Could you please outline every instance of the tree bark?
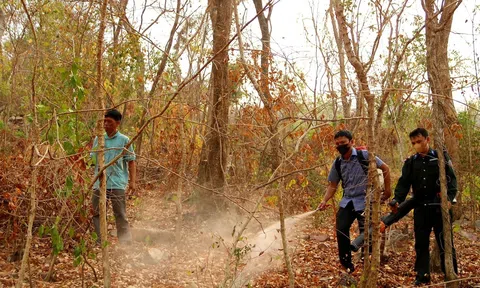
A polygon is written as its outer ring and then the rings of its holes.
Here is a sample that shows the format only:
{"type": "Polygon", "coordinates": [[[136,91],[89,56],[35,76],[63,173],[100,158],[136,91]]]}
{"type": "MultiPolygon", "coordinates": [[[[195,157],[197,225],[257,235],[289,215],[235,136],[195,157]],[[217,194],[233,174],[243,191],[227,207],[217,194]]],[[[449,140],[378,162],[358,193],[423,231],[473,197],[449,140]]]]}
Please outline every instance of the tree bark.
{"type": "Polygon", "coordinates": [[[379,229],[373,229],[371,238],[372,252],[372,262],[369,258],[369,250],[368,245],[370,237],[368,232],[370,224],[370,216],[372,227],[378,227],[379,223],[380,201],[381,188],[378,179],[375,158],[376,141],[374,136],[376,131],[374,131],[375,123],[375,98],[369,87],[367,76],[367,69],[361,61],[357,50],[352,43],[349,36],[343,6],[340,0],[335,0],[335,14],[339,31],[348,60],[353,67],[355,71],[359,85],[359,90],[358,101],[366,100],[367,104],[368,121],[367,130],[369,150],[369,168],[368,187],[374,187],[367,190],[367,200],[365,212],[365,232],[366,246],[364,250],[365,259],[364,270],[360,284],[360,287],[375,287],[377,282],[379,259],[380,261],[380,235],[379,229]],[[370,204],[371,206],[371,214],[370,211],[370,204]]]}
{"type": "MultiPolygon", "coordinates": [[[[426,14],[425,22],[426,32],[426,50],[428,80],[430,85],[430,89],[434,100],[438,99],[439,111],[445,114],[445,144],[453,163],[459,163],[460,160],[458,152],[458,140],[455,136],[455,127],[458,121],[452,95],[452,87],[448,60],[448,42],[453,20],[454,13],[462,1],[460,0],[447,0],[443,2],[441,7],[436,7],[436,0],[422,0],[422,4],[426,14]]],[[[454,219],[460,218],[462,204],[459,196],[457,205],[454,208],[454,219]]]]}
{"type": "MultiPolygon", "coordinates": [[[[38,165],[40,163],[35,163],[36,145],[39,140],[39,136],[38,121],[36,105],[37,100],[36,91],[36,79],[38,55],[38,43],[35,28],[27,7],[25,0],[21,0],[22,6],[27,17],[34,40],[34,56],[33,60],[34,64],[32,73],[31,86],[31,109],[33,116],[33,124],[31,136],[32,141],[30,165],[31,171],[30,202],[30,209],[28,217],[27,235],[26,236],[25,246],[18,278],[16,284],[17,288],[23,287],[23,283],[26,269],[29,268],[29,256],[33,237],[32,233],[34,220],[35,219],[37,204],[36,191],[37,187],[38,165]]],[[[30,286],[32,282],[31,274],[29,269],[29,274],[30,286]]]]}
{"type": "Polygon", "coordinates": [[[228,116],[231,92],[229,87],[228,68],[229,57],[227,43],[228,45],[231,27],[232,13],[232,0],[214,0],[212,3],[211,17],[213,28],[213,54],[216,55],[212,64],[211,83],[212,87],[211,102],[212,107],[208,110],[209,118],[206,140],[202,149],[206,157],[200,160],[198,175],[198,183],[212,188],[223,189],[225,182],[225,171],[227,156],[226,152],[227,150],[228,116]]]}
{"type": "MultiPolygon", "coordinates": [[[[445,160],[443,152],[445,147],[444,140],[445,123],[446,115],[439,109],[441,106],[438,100],[434,101],[434,115],[437,115],[434,120],[435,144],[438,153],[438,162],[440,175],[441,199],[441,208],[442,212],[444,245],[445,261],[445,270],[446,280],[449,281],[455,280],[457,277],[454,270],[453,263],[453,249],[452,245],[453,241],[452,226],[447,191],[447,183],[445,167],[445,160]]],[[[447,282],[447,287],[459,287],[459,282],[447,282]]]]}
{"type": "Polygon", "coordinates": [[[271,162],[270,164],[272,172],[278,167],[281,160],[281,142],[279,138],[277,124],[277,118],[273,111],[273,98],[270,92],[270,81],[269,76],[271,53],[271,33],[269,27],[269,22],[273,7],[270,7],[268,16],[266,17],[264,13],[264,8],[261,0],[253,0],[254,3],[261,32],[262,49],[261,54],[261,72],[259,85],[256,85],[256,89],[259,94],[262,101],[269,116],[270,121],[269,126],[269,137],[271,140],[271,162]]]}
{"type": "MultiPolygon", "coordinates": [[[[475,178],[473,162],[473,152],[472,145],[468,145],[468,159],[469,163],[468,164],[469,168],[468,179],[468,185],[470,194],[471,218],[471,224],[474,229],[477,230],[476,223],[477,218],[476,211],[477,202],[475,190],[474,185],[475,187],[475,178]]],[[[473,130],[475,126],[470,123],[471,116],[471,109],[467,107],[467,113],[469,121],[467,133],[467,137],[468,143],[472,143],[472,139],[471,135],[473,130]]]]}
{"type": "MultiPolygon", "coordinates": [[[[270,119],[269,128],[269,137],[271,140],[271,168],[272,174],[279,167],[281,160],[282,147],[278,132],[277,122],[278,120],[273,111],[273,98],[270,92],[270,80],[269,76],[271,53],[271,32],[269,27],[270,18],[274,7],[270,6],[267,18],[264,13],[264,8],[261,0],[253,0],[254,5],[257,13],[257,19],[260,27],[262,38],[261,65],[260,84],[254,85],[266,109],[270,119]]],[[[289,255],[285,224],[285,215],[283,191],[283,186],[278,190],[279,202],[279,208],[280,228],[285,264],[288,272],[289,280],[289,287],[293,288],[295,283],[295,277],[289,255]]],[[[240,40],[239,22],[237,23],[237,28],[240,40]]],[[[250,76],[251,80],[253,80],[253,76],[250,76]]]]}
{"type": "Polygon", "coordinates": [[[176,209],[177,215],[175,230],[176,243],[180,243],[181,239],[181,235],[183,218],[182,196],[183,190],[183,179],[186,175],[185,176],[186,168],[186,152],[187,140],[185,136],[185,123],[183,119],[182,119],[179,126],[180,132],[181,157],[180,164],[180,168],[179,175],[183,176],[178,178],[178,183],[176,196],[174,200],[175,200],[176,209]]]}
{"type": "MultiPolygon", "coordinates": [[[[6,27],[6,16],[2,7],[0,7],[0,39],[3,39],[3,37],[6,27]]],[[[3,54],[3,45],[1,40],[0,42],[0,65],[3,67],[5,67],[4,63],[3,54]]],[[[2,69],[2,73],[0,75],[0,79],[4,80],[4,70],[6,69],[2,69]]]]}
{"type": "MultiPolygon", "coordinates": [[[[421,2],[426,15],[426,47],[427,71],[433,102],[433,112],[436,116],[434,121],[435,129],[435,143],[438,153],[440,169],[442,209],[445,246],[445,271],[447,280],[452,280],[456,279],[453,267],[451,229],[451,223],[447,200],[446,183],[445,175],[443,149],[445,144],[448,149],[454,162],[459,161],[458,148],[458,141],[451,129],[453,125],[458,123],[457,117],[453,102],[452,89],[448,59],[448,44],[454,13],[456,9],[462,1],[448,0],[442,2],[443,5],[436,10],[436,1],[432,0],[425,0],[421,2]]],[[[452,282],[446,285],[452,287],[456,287],[457,282],[452,282]]]]}
{"type": "MultiPolygon", "coordinates": [[[[345,65],[345,52],[343,46],[342,34],[338,30],[334,14],[334,2],[337,0],[330,0],[330,6],[328,11],[331,19],[332,27],[333,32],[338,51],[339,64],[340,74],[340,78],[341,96],[340,94],[342,104],[343,114],[343,118],[350,118],[351,101],[348,100],[348,92],[346,82],[347,76],[346,78],[345,65]]],[[[346,123],[347,130],[349,126],[349,122],[352,120],[348,120],[346,123]]]]}
{"type": "Polygon", "coordinates": [[[103,279],[104,287],[111,287],[111,275],[108,251],[107,230],[107,223],[106,218],[107,214],[106,209],[106,177],[104,171],[102,171],[105,164],[104,154],[105,144],[104,132],[103,125],[105,105],[105,101],[102,87],[103,79],[103,69],[102,65],[103,61],[104,41],[104,36],[106,25],[106,10],[110,0],[103,0],[100,9],[100,24],[97,42],[96,68],[97,70],[95,92],[96,97],[101,106],[102,111],[98,115],[96,130],[96,134],[98,141],[97,164],[100,174],[100,185],[99,206],[100,228],[100,232],[102,255],[103,279]]]}

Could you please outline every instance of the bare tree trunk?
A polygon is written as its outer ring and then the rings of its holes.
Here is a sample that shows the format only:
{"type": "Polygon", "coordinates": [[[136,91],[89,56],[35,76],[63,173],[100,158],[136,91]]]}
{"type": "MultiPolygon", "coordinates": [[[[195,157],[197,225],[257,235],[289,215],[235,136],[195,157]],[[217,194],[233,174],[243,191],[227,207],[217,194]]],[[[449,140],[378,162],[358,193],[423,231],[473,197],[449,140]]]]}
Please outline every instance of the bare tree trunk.
{"type": "Polygon", "coordinates": [[[264,8],[261,0],[253,0],[255,7],[262,37],[261,69],[261,73],[259,85],[256,85],[257,90],[266,109],[270,119],[269,128],[270,133],[269,138],[271,138],[271,170],[274,171],[279,166],[281,159],[281,142],[278,133],[278,129],[276,125],[277,119],[273,111],[273,99],[270,92],[270,81],[269,76],[271,53],[270,37],[271,38],[269,26],[270,19],[273,7],[270,5],[268,16],[266,17],[264,13],[264,8]]]}
{"type": "MultiPolygon", "coordinates": [[[[441,208],[442,212],[444,245],[445,271],[447,281],[455,280],[457,277],[454,270],[453,261],[453,249],[452,245],[453,241],[452,226],[447,191],[447,183],[445,167],[445,159],[443,151],[445,146],[444,141],[444,137],[445,115],[439,110],[440,104],[438,100],[434,96],[434,114],[438,116],[434,119],[435,140],[435,144],[437,151],[440,176],[441,197],[441,208]]],[[[459,282],[451,282],[447,283],[447,287],[459,287],[459,282]]]]}
{"type": "MultiPolygon", "coordinates": [[[[366,281],[364,286],[360,285],[362,287],[375,287],[377,284],[378,269],[380,262],[380,249],[381,237],[379,229],[374,229],[379,226],[380,220],[380,201],[381,189],[378,177],[377,166],[374,152],[376,149],[376,144],[374,127],[375,111],[375,103],[373,94],[366,97],[368,105],[368,134],[369,156],[369,169],[368,176],[369,174],[368,185],[374,188],[369,192],[373,194],[368,197],[371,201],[367,201],[367,205],[371,205],[371,215],[367,215],[365,223],[368,223],[369,217],[371,216],[371,226],[375,228],[372,229],[371,242],[372,247],[371,262],[369,265],[365,265],[363,277],[366,281]],[[366,270],[370,268],[370,272],[366,270]]],[[[365,258],[365,262],[368,263],[367,260],[369,253],[368,249],[364,248],[365,258]]],[[[365,224],[365,231],[369,230],[369,225],[365,224]]]]}
{"type": "MultiPolygon", "coordinates": [[[[458,152],[458,140],[455,136],[455,127],[458,123],[457,115],[455,109],[452,94],[452,87],[448,60],[448,43],[454,14],[457,8],[461,4],[461,0],[445,0],[439,8],[434,0],[422,0],[422,4],[426,14],[425,25],[426,29],[427,65],[428,78],[433,98],[438,98],[440,111],[445,114],[445,144],[452,159],[452,163],[459,163],[460,160],[458,152]]],[[[459,193],[457,200],[458,202],[453,209],[454,219],[459,219],[462,212],[461,194],[459,193]]]]}
{"type": "MultiPolygon", "coordinates": [[[[375,116],[375,99],[369,87],[367,76],[367,69],[361,61],[359,55],[349,37],[346,20],[344,15],[343,4],[336,0],[335,3],[335,12],[339,33],[343,42],[344,48],[349,61],[355,71],[359,85],[359,90],[358,101],[367,100],[368,124],[367,126],[369,151],[369,173],[368,186],[374,189],[367,192],[367,197],[365,221],[365,237],[367,244],[370,237],[368,234],[370,219],[370,215],[372,221],[371,226],[378,227],[379,223],[380,201],[380,184],[378,180],[374,153],[376,147],[374,126],[375,116]],[[371,205],[371,213],[368,213],[371,205]]],[[[373,229],[371,240],[372,250],[372,261],[369,260],[369,250],[368,245],[364,248],[365,258],[364,270],[360,284],[360,287],[375,287],[377,282],[378,268],[380,257],[380,235],[379,229],[373,229]]]]}
{"type": "MultiPolygon", "coordinates": [[[[345,54],[343,46],[342,34],[338,31],[337,25],[335,21],[334,10],[334,0],[330,0],[330,6],[328,11],[331,19],[334,37],[337,45],[339,61],[340,76],[341,98],[342,105],[343,111],[343,118],[350,118],[351,101],[348,100],[348,92],[346,84],[346,78],[347,80],[345,69],[345,54]]],[[[347,121],[346,124],[347,129],[350,126],[349,123],[351,121],[347,121]]]]}
{"type": "MultiPolygon", "coordinates": [[[[2,7],[0,7],[0,39],[3,39],[4,31],[5,33],[6,23],[6,16],[2,7]]],[[[5,67],[4,63],[3,54],[3,45],[1,40],[0,42],[0,65],[3,67],[5,67]]],[[[3,74],[4,69],[2,69],[2,73],[0,75],[0,79],[3,79],[4,75],[3,74]]]]}
{"type": "Polygon", "coordinates": [[[278,188],[279,196],[279,204],[280,230],[282,241],[283,251],[285,264],[288,272],[289,280],[289,286],[290,288],[294,288],[295,284],[295,277],[289,255],[286,232],[285,219],[285,214],[283,194],[284,185],[282,185],[279,190],[278,188]]]}
{"type": "MultiPolygon", "coordinates": [[[[443,217],[445,248],[445,271],[447,280],[454,280],[456,277],[453,267],[451,229],[451,223],[448,206],[445,170],[445,163],[443,152],[445,143],[452,155],[452,161],[458,161],[459,157],[458,152],[458,142],[450,128],[458,122],[455,110],[453,103],[451,83],[448,60],[448,42],[454,14],[455,11],[462,1],[452,0],[447,0],[443,2],[441,7],[436,7],[436,1],[432,0],[424,0],[422,4],[426,14],[426,26],[427,68],[428,78],[433,98],[433,113],[438,116],[434,120],[436,134],[435,143],[438,153],[440,169],[442,212],[443,217]]],[[[457,282],[452,282],[447,285],[451,287],[456,287],[457,282]]]]}
{"type": "Polygon", "coordinates": [[[32,233],[33,227],[33,223],[35,218],[37,201],[36,196],[36,182],[38,174],[38,170],[36,166],[34,166],[35,144],[32,145],[31,162],[31,166],[32,172],[31,176],[32,184],[30,188],[30,208],[28,222],[27,232],[25,246],[18,279],[16,284],[16,288],[23,287],[23,283],[25,274],[25,270],[29,262],[29,254],[33,237],[32,233]]]}
{"type": "MultiPolygon", "coordinates": [[[[39,139],[38,120],[36,106],[36,78],[38,55],[38,43],[35,28],[27,7],[25,0],[21,0],[22,6],[27,17],[34,40],[34,57],[32,60],[34,64],[32,73],[31,88],[31,109],[33,116],[33,124],[31,136],[32,141],[30,165],[32,171],[31,176],[30,197],[30,209],[28,218],[28,222],[25,246],[18,279],[16,283],[17,288],[23,287],[23,283],[25,274],[25,270],[29,264],[29,256],[33,237],[32,233],[33,227],[33,223],[35,218],[37,205],[36,192],[37,187],[38,165],[40,163],[35,163],[36,145],[39,139]]],[[[32,283],[31,274],[29,269],[30,278],[29,276],[30,284],[32,283]]]]}
{"type": "MultiPolygon", "coordinates": [[[[235,2],[235,20],[238,37],[241,60],[248,77],[254,86],[261,99],[264,104],[269,116],[270,121],[269,128],[269,137],[271,140],[272,153],[271,151],[271,166],[272,172],[276,171],[280,164],[282,148],[278,133],[277,122],[277,118],[274,114],[272,109],[273,101],[269,87],[269,71],[271,54],[270,49],[270,37],[269,22],[273,7],[269,6],[269,13],[266,18],[264,14],[265,7],[263,7],[262,0],[253,0],[256,9],[258,21],[260,26],[262,37],[261,73],[260,83],[258,83],[249,69],[244,58],[244,51],[237,6],[235,2]]],[[[289,286],[293,288],[295,282],[294,275],[288,252],[288,244],[286,236],[284,203],[283,194],[283,187],[278,190],[279,194],[280,227],[284,255],[286,267],[289,275],[289,286]]]]}
{"type": "MultiPolygon", "coordinates": [[[[178,181],[177,191],[175,199],[176,210],[177,214],[176,225],[175,230],[176,242],[180,244],[181,237],[182,223],[182,219],[183,211],[182,204],[183,182],[183,178],[179,178],[178,181]]],[[[185,177],[186,165],[186,143],[187,139],[186,139],[184,130],[185,128],[185,123],[183,118],[180,124],[180,132],[181,152],[181,156],[180,169],[179,174],[183,177],[185,177]]]]}
{"type": "Polygon", "coordinates": [[[97,99],[100,103],[102,110],[99,114],[96,127],[96,133],[98,141],[98,149],[97,164],[99,171],[102,171],[100,177],[99,213],[100,221],[100,233],[102,252],[103,279],[104,287],[111,287],[111,275],[108,251],[106,211],[106,177],[103,168],[105,165],[104,153],[105,145],[104,131],[103,126],[105,103],[102,86],[103,80],[103,70],[102,66],[104,43],[104,35],[106,26],[106,22],[105,20],[107,7],[109,3],[109,0],[103,0],[100,9],[100,26],[98,34],[96,62],[97,75],[96,79],[95,94],[97,99]]]}
{"type": "MultiPolygon", "coordinates": [[[[468,177],[468,185],[470,194],[471,218],[471,224],[474,229],[477,230],[477,228],[475,224],[476,222],[476,210],[477,202],[475,192],[474,185],[475,176],[473,172],[474,171],[473,160],[472,162],[473,156],[472,145],[467,145],[468,147],[469,170],[468,177]]],[[[467,130],[468,143],[472,143],[471,140],[471,133],[475,126],[470,124],[470,122],[469,122],[467,130]]],[[[470,121],[471,117],[471,110],[472,109],[468,108],[467,113],[469,121],[470,121]]],[[[476,123],[475,120],[474,123],[476,123]]]]}
{"type": "Polygon", "coordinates": [[[228,75],[228,64],[229,60],[227,43],[228,45],[231,27],[232,11],[232,0],[212,0],[211,17],[213,28],[213,54],[216,55],[212,65],[212,106],[209,110],[209,126],[207,132],[208,136],[204,145],[206,159],[201,159],[198,172],[198,182],[213,188],[222,189],[225,183],[225,167],[227,158],[226,151],[227,151],[228,115],[231,91],[230,91],[228,75]]]}

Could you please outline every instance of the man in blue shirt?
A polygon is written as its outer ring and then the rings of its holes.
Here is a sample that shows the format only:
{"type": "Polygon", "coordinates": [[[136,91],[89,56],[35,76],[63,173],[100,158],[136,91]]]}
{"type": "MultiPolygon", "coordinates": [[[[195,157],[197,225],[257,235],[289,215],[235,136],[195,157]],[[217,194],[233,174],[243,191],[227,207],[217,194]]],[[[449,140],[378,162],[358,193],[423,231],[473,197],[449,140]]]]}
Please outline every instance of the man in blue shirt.
{"type": "MultiPolygon", "coordinates": [[[[350,244],[350,228],[356,218],[357,220],[361,234],[364,230],[364,217],[363,213],[366,205],[365,200],[367,190],[368,178],[365,165],[368,158],[368,151],[364,150],[357,150],[353,148],[354,142],[351,132],[344,130],[340,130],[335,134],[334,139],[336,148],[341,155],[332,165],[328,178],[329,184],[323,200],[318,206],[318,210],[323,210],[327,207],[327,203],[334,195],[337,189],[338,184],[341,180],[344,192],[336,217],[336,227],[339,258],[342,265],[351,273],[355,270],[352,260],[350,244]]],[[[377,167],[382,170],[384,178],[384,191],[382,195],[382,202],[391,196],[391,180],[389,172],[389,168],[380,158],[375,157],[377,167]]]]}
{"type": "MultiPolygon", "coordinates": [[[[130,193],[136,190],[136,174],[135,155],[132,144],[126,151],[125,145],[129,142],[129,138],[117,131],[123,116],[117,109],[112,109],[107,111],[104,117],[105,141],[105,149],[104,154],[105,164],[107,164],[120,154],[125,153],[114,163],[105,169],[104,174],[106,178],[107,199],[111,201],[116,222],[117,234],[120,243],[125,244],[130,244],[132,238],[129,229],[126,213],[126,206],[125,191],[128,184],[130,193]]],[[[93,219],[96,232],[100,240],[99,198],[99,194],[100,178],[94,184],[94,193],[92,199],[92,203],[94,212],[93,219]]],[[[98,147],[98,139],[95,138],[93,145],[94,150],[98,147]]],[[[92,156],[97,163],[97,152],[92,152],[92,156]]],[[[96,176],[98,173],[98,165],[96,164],[95,171],[96,176]]]]}

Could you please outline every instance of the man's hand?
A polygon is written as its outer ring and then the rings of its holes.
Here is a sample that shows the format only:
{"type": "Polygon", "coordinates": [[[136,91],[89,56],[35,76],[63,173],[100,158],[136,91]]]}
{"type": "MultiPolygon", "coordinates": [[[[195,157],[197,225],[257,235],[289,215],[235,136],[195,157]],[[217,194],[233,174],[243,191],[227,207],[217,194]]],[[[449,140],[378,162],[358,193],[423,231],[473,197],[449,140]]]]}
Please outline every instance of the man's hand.
{"type": "Polygon", "coordinates": [[[136,183],[134,182],[130,182],[129,185],[129,193],[132,194],[136,192],[136,183]]]}
{"type": "Polygon", "coordinates": [[[129,180],[129,185],[130,195],[134,194],[136,191],[136,165],[135,161],[130,161],[128,162],[129,180]]]}
{"type": "Polygon", "coordinates": [[[381,196],[381,201],[383,202],[389,199],[390,198],[392,193],[390,189],[388,190],[384,190],[381,196]]]}
{"type": "Polygon", "coordinates": [[[380,221],[379,228],[380,232],[383,233],[384,233],[387,227],[383,221],[380,221]]]}
{"type": "Polygon", "coordinates": [[[391,207],[390,208],[392,213],[396,214],[398,211],[398,207],[399,205],[397,200],[395,199],[394,199],[387,204],[391,207]]]}
{"type": "Polygon", "coordinates": [[[321,211],[325,210],[328,206],[325,201],[323,201],[318,205],[317,210],[320,211],[321,211]]]}

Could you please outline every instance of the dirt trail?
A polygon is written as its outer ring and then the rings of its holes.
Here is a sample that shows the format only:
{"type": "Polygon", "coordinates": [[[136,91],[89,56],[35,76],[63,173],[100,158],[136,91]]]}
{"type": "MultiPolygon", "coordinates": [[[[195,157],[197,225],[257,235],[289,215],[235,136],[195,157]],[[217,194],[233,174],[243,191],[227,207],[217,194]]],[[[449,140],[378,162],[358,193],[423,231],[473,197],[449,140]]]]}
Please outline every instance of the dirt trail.
{"type": "MultiPolygon", "coordinates": [[[[228,248],[231,243],[234,226],[239,227],[242,218],[237,215],[227,214],[208,220],[198,220],[191,206],[185,203],[184,221],[181,243],[175,243],[173,236],[176,218],[175,204],[157,191],[144,191],[140,198],[127,201],[129,206],[127,211],[135,238],[133,244],[129,246],[120,245],[114,236],[110,236],[111,245],[112,287],[188,287],[215,287],[223,281],[228,248]]],[[[334,287],[340,283],[344,274],[338,263],[336,244],[332,227],[332,218],[329,212],[315,214],[321,218],[316,229],[312,225],[312,213],[308,212],[286,220],[287,225],[293,265],[298,287],[334,287]]],[[[271,212],[264,210],[259,215],[259,221],[263,223],[263,228],[254,220],[239,248],[250,247],[249,253],[242,254],[242,262],[239,266],[235,287],[240,287],[255,278],[254,287],[286,287],[287,277],[283,262],[283,256],[278,223],[271,212]]],[[[59,254],[54,282],[45,282],[40,280],[48,270],[49,256],[51,251],[50,240],[34,237],[30,267],[35,287],[82,287],[82,267],[73,267],[73,248],[66,245],[65,250],[59,254]]],[[[406,250],[397,245],[380,269],[380,281],[383,287],[395,287],[394,283],[410,284],[415,276],[412,270],[413,256],[413,239],[408,238],[405,243],[406,250]]],[[[455,234],[455,241],[459,257],[460,277],[465,278],[478,277],[478,245],[476,240],[468,239],[462,234],[472,235],[478,238],[480,234],[462,226],[461,232],[455,234]]],[[[18,271],[19,262],[7,262],[8,251],[0,249],[0,283],[0,287],[12,287],[18,271]]],[[[91,268],[85,264],[83,272],[84,287],[102,287],[101,255],[99,247],[89,251],[97,255],[95,259],[88,260],[99,276],[96,282],[91,268]]],[[[361,276],[362,264],[356,260],[357,270],[352,277],[357,279],[361,276]]],[[[433,274],[434,282],[439,284],[441,275],[433,274]]],[[[110,218],[109,231],[113,229],[113,222],[110,218]]],[[[479,282],[473,279],[468,285],[479,282]]],[[[411,219],[404,221],[411,226],[411,219]]]]}
{"type": "MultiPolygon", "coordinates": [[[[201,221],[197,219],[194,212],[186,205],[184,224],[181,244],[168,240],[168,236],[160,238],[167,241],[156,241],[147,235],[143,240],[137,238],[135,244],[127,249],[117,245],[116,261],[119,268],[130,271],[140,270],[142,274],[152,275],[150,279],[152,287],[159,285],[171,285],[181,287],[213,287],[220,283],[224,277],[225,262],[228,256],[227,252],[232,242],[232,232],[240,226],[246,215],[227,214],[219,215],[212,219],[201,221]]],[[[236,277],[235,286],[240,287],[268,269],[281,267],[283,260],[279,222],[271,219],[272,213],[263,212],[258,215],[257,221],[252,221],[239,246],[245,252],[241,258],[236,277]],[[264,227],[272,221],[276,222],[265,228],[261,228],[260,221],[264,227]]],[[[173,236],[176,218],[175,213],[175,204],[148,192],[142,199],[141,204],[131,210],[136,211],[132,225],[135,231],[139,229],[162,231],[159,235],[169,234],[173,236]]],[[[313,212],[306,213],[286,219],[287,232],[292,248],[296,242],[293,236],[299,233],[299,223],[309,217],[313,212]]]]}
{"type": "MultiPolygon", "coordinates": [[[[120,245],[115,237],[113,216],[109,207],[109,233],[112,283],[112,287],[125,287],[129,288],[140,287],[214,287],[220,284],[224,278],[228,248],[231,247],[233,230],[239,228],[246,215],[228,213],[205,220],[200,220],[189,203],[184,205],[184,217],[181,241],[177,243],[174,236],[176,217],[175,204],[157,191],[142,191],[141,197],[128,200],[127,214],[132,228],[134,242],[130,245],[120,245]]],[[[265,209],[257,215],[257,221],[252,221],[240,244],[240,248],[251,247],[251,250],[244,250],[238,268],[238,283],[246,283],[263,271],[281,266],[283,261],[278,223],[270,225],[277,220],[271,211],[265,209]],[[244,268],[247,273],[240,274],[244,268]]],[[[72,247],[66,249],[59,254],[55,270],[54,282],[45,282],[40,280],[48,269],[50,248],[50,240],[35,238],[31,261],[32,278],[36,287],[82,287],[82,273],[85,287],[102,287],[101,250],[97,247],[93,248],[90,243],[89,253],[97,255],[83,268],[73,266],[72,247]],[[99,281],[94,281],[94,274],[91,267],[95,269],[99,281]]],[[[7,272],[0,275],[0,287],[9,287],[13,286],[18,264],[0,260],[0,268],[7,272]]],[[[289,227],[299,222],[300,218],[286,220],[289,227]]]]}

